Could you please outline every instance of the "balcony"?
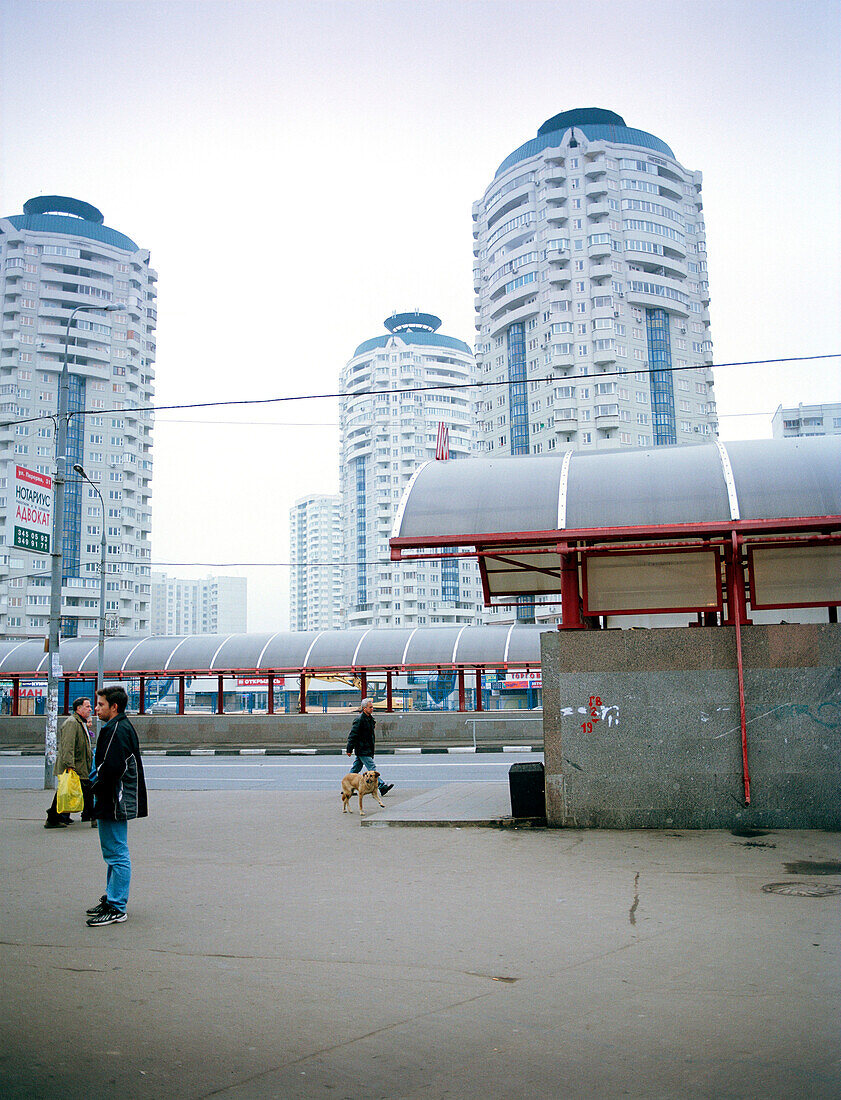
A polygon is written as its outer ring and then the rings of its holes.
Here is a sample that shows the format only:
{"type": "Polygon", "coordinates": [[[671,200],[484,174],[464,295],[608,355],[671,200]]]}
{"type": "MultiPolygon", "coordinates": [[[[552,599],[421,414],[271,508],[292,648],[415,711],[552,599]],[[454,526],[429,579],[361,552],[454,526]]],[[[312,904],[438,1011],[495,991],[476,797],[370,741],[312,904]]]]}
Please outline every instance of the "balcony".
{"type": "Polygon", "coordinates": [[[598,364],[607,363],[613,363],[616,359],[616,352],[615,347],[595,350],[593,356],[594,362],[598,364]]]}
{"type": "Polygon", "coordinates": [[[589,272],[591,280],[595,280],[601,278],[611,277],[613,273],[612,273],[610,264],[606,262],[592,264],[589,272]]]}
{"type": "Polygon", "coordinates": [[[567,223],[568,219],[568,213],[563,207],[559,206],[551,207],[547,207],[546,216],[548,222],[553,225],[563,225],[567,223]]]}
{"type": "Polygon", "coordinates": [[[609,256],[611,252],[612,248],[610,240],[604,242],[594,243],[588,247],[588,255],[591,260],[597,260],[609,256]]]}
{"type": "Polygon", "coordinates": [[[554,426],[556,430],[561,431],[576,430],[578,422],[578,410],[574,407],[566,407],[568,408],[556,409],[554,412],[554,426]]]}
{"type": "Polygon", "coordinates": [[[607,202],[596,202],[588,205],[586,213],[589,219],[594,220],[598,220],[608,216],[611,212],[607,202]]]}
{"type": "Polygon", "coordinates": [[[601,430],[609,430],[613,428],[618,428],[620,423],[618,404],[606,404],[604,405],[597,405],[594,410],[594,416],[596,427],[601,430]]]}

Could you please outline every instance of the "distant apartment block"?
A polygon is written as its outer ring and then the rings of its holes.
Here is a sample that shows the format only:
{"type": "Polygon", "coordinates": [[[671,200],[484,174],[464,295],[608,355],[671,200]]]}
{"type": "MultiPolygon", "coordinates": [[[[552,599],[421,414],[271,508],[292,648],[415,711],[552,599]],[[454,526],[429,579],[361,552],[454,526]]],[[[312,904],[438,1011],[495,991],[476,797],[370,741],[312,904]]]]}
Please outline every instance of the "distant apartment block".
{"type": "Polygon", "coordinates": [[[779,406],[772,419],[772,434],[774,438],[783,438],[816,435],[841,434],[841,403],[824,403],[813,405],[805,405],[801,404],[796,407],[785,408],[779,406]]]}
{"type": "Polygon", "coordinates": [[[247,579],[238,577],[212,576],[202,579],[175,578],[166,574],[152,573],[152,635],[176,635],[242,633],[247,631],[247,579]]]}
{"type": "Polygon", "coordinates": [[[290,511],[290,558],[292,565],[290,580],[290,629],[299,631],[337,629],[342,624],[343,566],[344,557],[340,499],[339,495],[311,494],[296,501],[290,511]]]}

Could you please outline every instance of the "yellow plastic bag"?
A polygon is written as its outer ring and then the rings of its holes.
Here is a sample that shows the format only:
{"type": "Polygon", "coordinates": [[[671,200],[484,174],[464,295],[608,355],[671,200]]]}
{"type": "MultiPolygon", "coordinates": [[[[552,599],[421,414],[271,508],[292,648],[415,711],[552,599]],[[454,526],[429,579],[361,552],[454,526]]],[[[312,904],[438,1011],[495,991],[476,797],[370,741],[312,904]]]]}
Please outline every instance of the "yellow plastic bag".
{"type": "Polygon", "coordinates": [[[67,770],[59,776],[58,784],[56,809],[58,814],[77,812],[82,812],[84,803],[81,785],[79,777],[75,771],[67,770]]]}

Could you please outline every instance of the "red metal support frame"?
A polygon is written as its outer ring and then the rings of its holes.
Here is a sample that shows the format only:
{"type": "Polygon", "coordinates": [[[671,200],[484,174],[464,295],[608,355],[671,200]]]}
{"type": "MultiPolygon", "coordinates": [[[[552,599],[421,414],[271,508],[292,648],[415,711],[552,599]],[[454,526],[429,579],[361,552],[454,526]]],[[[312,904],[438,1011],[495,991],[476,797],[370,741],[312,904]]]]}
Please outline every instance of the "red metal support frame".
{"type": "Polygon", "coordinates": [[[740,561],[740,551],[738,533],[733,529],[732,537],[733,571],[736,580],[741,586],[741,599],[736,595],[732,602],[736,643],[738,681],[739,689],[740,721],[742,748],[744,793],[746,806],[750,804],[750,782],[748,761],[743,664],[741,632],[741,625],[742,621],[741,608],[744,602],[744,579],[740,561]]]}
{"type": "Polygon", "coordinates": [[[475,709],[478,713],[483,711],[482,685],[483,669],[477,668],[475,672],[475,709]]]}
{"type": "Polygon", "coordinates": [[[70,682],[69,678],[65,676],[63,680],[63,714],[70,714],[70,682]]]}
{"type": "Polygon", "coordinates": [[[562,621],[558,629],[581,629],[585,627],[581,614],[581,605],[578,566],[578,555],[573,551],[569,551],[559,547],[561,566],[561,609],[562,621]]]}
{"type": "Polygon", "coordinates": [[[393,674],[391,670],[386,671],[386,698],[387,704],[386,709],[388,713],[393,713],[392,680],[393,674]]]}
{"type": "Polygon", "coordinates": [[[178,695],[177,714],[182,716],[185,712],[185,677],[182,673],[178,678],[178,695]]]}
{"type": "Polygon", "coordinates": [[[463,667],[459,667],[457,672],[458,688],[459,712],[464,712],[466,708],[465,689],[465,673],[463,667]]]}
{"type": "Polygon", "coordinates": [[[217,678],[217,702],[216,711],[217,715],[222,715],[224,712],[224,678],[223,674],[219,674],[217,678]]]}
{"type": "Polygon", "coordinates": [[[13,677],[12,682],[12,716],[19,716],[20,710],[20,677],[13,677]]]}
{"type": "Polygon", "coordinates": [[[307,676],[306,671],[302,669],[300,673],[299,709],[299,713],[303,715],[307,713],[307,676]]]}
{"type": "Polygon", "coordinates": [[[274,675],[269,672],[267,683],[267,715],[274,715],[274,675]]]}
{"type": "Polygon", "coordinates": [[[142,716],[145,715],[145,693],[146,677],[142,673],[139,677],[138,709],[138,715],[142,716]]]}
{"type": "Polygon", "coordinates": [[[361,693],[360,702],[367,697],[367,670],[362,669],[360,673],[360,689],[361,693]]]}

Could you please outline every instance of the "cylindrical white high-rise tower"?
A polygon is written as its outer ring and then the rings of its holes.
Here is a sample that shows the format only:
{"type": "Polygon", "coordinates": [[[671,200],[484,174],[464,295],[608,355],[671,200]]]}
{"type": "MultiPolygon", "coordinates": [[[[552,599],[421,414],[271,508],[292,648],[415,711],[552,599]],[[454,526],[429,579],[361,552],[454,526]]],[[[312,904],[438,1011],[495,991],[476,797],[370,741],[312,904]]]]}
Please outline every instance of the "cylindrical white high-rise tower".
{"type": "Polygon", "coordinates": [[[6,532],[0,588],[0,635],[41,636],[47,632],[49,612],[49,558],[13,548],[9,487],[15,464],[52,476],[55,466],[54,416],[58,408],[58,388],[67,322],[76,306],[88,307],[75,315],[69,330],[70,412],[64,518],[62,636],[98,634],[101,507],[94,490],[71,470],[77,462],[99,487],[104,500],[107,543],[106,618],[111,633],[142,634],[150,631],[150,550],[152,439],[156,316],[156,274],[150,265],[150,254],[121,233],[105,225],[102,213],[89,204],[69,197],[42,196],[25,202],[22,214],[0,219],[0,287],[4,318],[0,343],[0,473],[5,506],[0,509],[6,532]],[[111,312],[96,307],[123,304],[125,311],[111,312]]]}
{"type": "Polygon", "coordinates": [[[434,461],[441,423],[448,431],[450,460],[465,458],[474,450],[473,398],[471,389],[447,388],[475,381],[474,358],[467,343],[439,333],[440,319],[428,313],[395,313],[384,322],[389,334],[365,341],[357,349],[341,374],[341,494],[345,551],[350,565],[346,568],[345,611],[347,626],[406,626],[476,624],[481,622],[482,596],[476,563],[453,558],[438,562],[391,563],[388,540],[403,491],[415,470],[426,461],[434,461]]]}
{"type": "Polygon", "coordinates": [[[543,123],[536,136],[506,157],[480,202],[474,203],[474,283],[477,318],[477,367],[481,380],[504,383],[477,404],[481,450],[511,454],[536,454],[574,448],[643,447],[700,442],[718,434],[713,385],[705,234],[700,173],[685,169],[662,139],[626,126],[620,115],[593,108],[565,111],[543,123]]]}

